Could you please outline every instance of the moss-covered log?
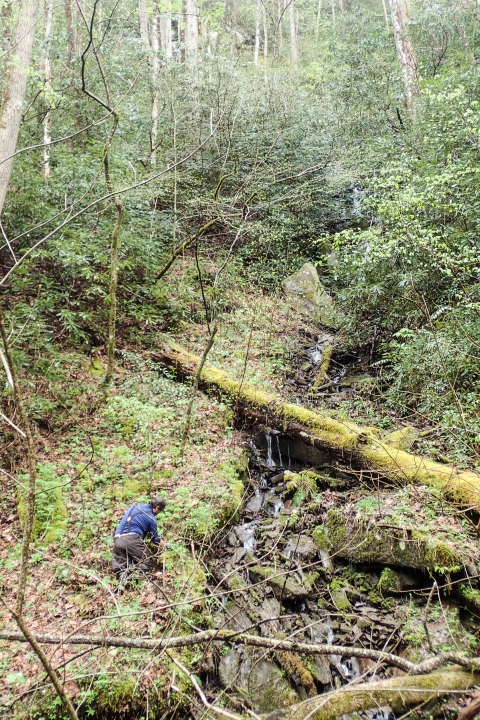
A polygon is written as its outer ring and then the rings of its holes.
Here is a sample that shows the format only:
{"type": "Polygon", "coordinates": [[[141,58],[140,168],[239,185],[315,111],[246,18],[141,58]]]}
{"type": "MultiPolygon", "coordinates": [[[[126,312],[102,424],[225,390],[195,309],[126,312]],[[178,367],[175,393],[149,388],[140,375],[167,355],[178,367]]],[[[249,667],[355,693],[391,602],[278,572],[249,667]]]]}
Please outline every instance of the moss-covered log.
{"type": "MultiPolygon", "coordinates": [[[[286,402],[276,396],[232,378],[224,371],[206,363],[201,374],[200,385],[203,389],[212,391],[228,397],[234,402],[237,410],[247,419],[282,431],[324,450],[328,450],[357,466],[366,468],[385,479],[403,484],[427,485],[442,490],[448,497],[462,505],[480,511],[480,475],[436,462],[423,457],[411,454],[382,438],[382,430],[370,427],[361,427],[349,422],[343,422],[295,404],[286,402]]],[[[152,360],[173,369],[180,378],[194,376],[200,363],[200,358],[170,341],[164,344],[160,351],[152,354],[152,360]]]]}
{"type": "Polygon", "coordinates": [[[451,691],[467,690],[480,681],[480,675],[454,669],[441,672],[413,677],[406,676],[396,677],[381,681],[350,686],[328,693],[320,695],[293,706],[282,708],[261,716],[263,720],[303,720],[307,717],[311,720],[333,720],[342,715],[387,705],[391,706],[395,712],[400,712],[407,708],[444,695],[451,691]]]}

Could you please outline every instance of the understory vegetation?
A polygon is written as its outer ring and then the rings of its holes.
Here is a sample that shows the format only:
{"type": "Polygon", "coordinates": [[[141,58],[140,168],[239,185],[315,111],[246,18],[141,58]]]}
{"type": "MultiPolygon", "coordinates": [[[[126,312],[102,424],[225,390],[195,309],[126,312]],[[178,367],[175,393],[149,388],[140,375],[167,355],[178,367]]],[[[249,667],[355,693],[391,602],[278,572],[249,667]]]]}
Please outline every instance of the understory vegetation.
{"type": "MultiPolygon", "coordinates": [[[[458,662],[444,707],[427,690],[416,717],[456,719],[479,677],[480,559],[478,547],[480,501],[468,504],[451,487],[480,473],[480,13],[470,0],[410,0],[346,0],[256,0],[136,2],[0,0],[0,619],[0,716],[24,719],[97,718],[105,720],[242,717],[304,719],[296,704],[332,693],[332,705],[311,710],[316,720],[335,717],[336,692],[363,678],[397,682],[458,662]],[[152,571],[123,587],[110,568],[113,534],[126,507],[159,494],[168,500],[158,526],[166,545],[154,553],[152,571]],[[356,441],[350,446],[326,440],[302,419],[308,411],[356,441]],[[170,647],[128,646],[124,640],[160,641],[205,632],[213,635],[170,647]],[[350,646],[357,654],[299,652],[292,643],[350,646]],[[226,372],[236,392],[208,379],[213,367],[226,372]],[[257,394],[296,408],[273,419],[274,401],[257,402],[257,394]],[[433,467],[449,476],[441,490],[426,478],[433,467]],[[45,662],[21,623],[49,649],[45,662]],[[291,290],[303,272],[314,284],[291,290]],[[388,455],[392,467],[374,461],[376,452],[388,455]],[[15,54],[32,34],[32,49],[15,54]],[[96,641],[66,642],[83,633],[96,641]],[[452,655],[429,667],[444,652],[452,655]]],[[[399,719],[414,703],[395,693],[383,704],[399,719]]],[[[368,695],[351,712],[368,711],[368,695]]]]}

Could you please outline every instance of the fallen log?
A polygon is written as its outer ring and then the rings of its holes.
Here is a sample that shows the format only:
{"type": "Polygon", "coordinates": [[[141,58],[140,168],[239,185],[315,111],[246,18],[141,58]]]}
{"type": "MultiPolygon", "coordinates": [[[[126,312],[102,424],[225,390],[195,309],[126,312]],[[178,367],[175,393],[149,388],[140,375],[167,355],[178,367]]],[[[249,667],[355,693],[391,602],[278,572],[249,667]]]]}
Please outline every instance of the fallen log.
{"type": "Polygon", "coordinates": [[[298,704],[276,710],[261,716],[262,720],[332,720],[346,714],[383,706],[390,705],[395,712],[400,712],[405,709],[439,697],[453,691],[465,691],[479,682],[480,676],[456,669],[414,677],[405,676],[356,685],[350,685],[335,691],[316,696],[298,704]]]}
{"type": "MultiPolygon", "coordinates": [[[[402,485],[408,484],[425,485],[439,489],[451,500],[472,510],[480,511],[480,475],[427,459],[410,453],[382,439],[382,430],[371,427],[361,427],[349,422],[343,422],[294,404],[230,377],[226,372],[209,364],[204,364],[199,381],[199,388],[230,398],[235,405],[236,412],[241,413],[246,420],[278,430],[322,450],[326,450],[359,468],[365,468],[383,479],[402,485]]],[[[160,351],[151,354],[153,361],[174,370],[180,379],[194,376],[202,359],[169,340],[165,342],[160,351]]]]}
{"type": "MultiPolygon", "coordinates": [[[[411,676],[415,676],[433,672],[439,668],[451,663],[480,674],[480,657],[470,658],[460,652],[446,652],[434,656],[416,664],[391,653],[364,648],[325,644],[314,644],[271,638],[228,630],[208,630],[192,634],[155,639],[139,637],[113,636],[98,634],[71,634],[66,636],[47,634],[31,633],[38,644],[83,645],[137,649],[144,649],[152,651],[159,651],[210,643],[214,642],[242,644],[274,651],[284,651],[306,655],[338,655],[342,657],[350,657],[367,658],[386,665],[395,667],[411,676]]],[[[13,629],[0,631],[0,641],[17,642],[27,642],[23,633],[13,629]]]]}

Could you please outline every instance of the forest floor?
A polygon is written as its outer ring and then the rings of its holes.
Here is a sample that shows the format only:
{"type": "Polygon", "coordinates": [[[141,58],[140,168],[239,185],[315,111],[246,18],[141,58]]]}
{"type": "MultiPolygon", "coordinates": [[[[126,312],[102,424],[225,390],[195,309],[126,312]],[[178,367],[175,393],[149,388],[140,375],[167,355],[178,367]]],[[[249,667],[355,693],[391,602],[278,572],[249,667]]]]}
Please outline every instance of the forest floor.
{"type": "MultiPolygon", "coordinates": [[[[55,348],[48,357],[36,359],[41,388],[30,399],[30,412],[36,417],[39,471],[36,536],[26,597],[25,616],[31,631],[67,635],[71,631],[153,637],[212,626],[219,603],[207,590],[212,569],[207,560],[225,546],[224,526],[237,521],[245,499],[251,496],[256,479],[250,475],[251,435],[235,425],[234,410],[228,401],[196,393],[190,434],[183,452],[181,438],[192,387],[181,383],[151,361],[150,354],[162,341],[162,332],[145,327],[133,338],[122,337],[114,387],[106,396],[102,384],[106,359],[97,351],[90,357],[68,348],[55,348]],[[159,493],[167,497],[167,510],[160,516],[161,532],[170,545],[159,554],[155,572],[142,578],[120,594],[109,564],[113,530],[128,505],[159,493]]],[[[291,399],[309,403],[304,382],[294,378],[308,360],[308,348],[315,345],[319,329],[309,319],[290,308],[282,296],[235,288],[233,282],[227,293],[219,331],[207,361],[227,369],[233,377],[291,399]]],[[[145,695],[150,697],[150,712],[191,708],[191,687],[167,657],[136,650],[64,647],[48,651],[51,661],[63,674],[69,696],[82,703],[82,713],[113,718],[121,707],[129,718],[144,712],[145,695]]],[[[53,717],[58,704],[32,651],[23,643],[0,646],[0,714],[28,718],[34,707],[43,708],[43,717],[53,717]]],[[[0,560],[2,596],[9,606],[14,602],[20,555],[21,525],[15,506],[24,504],[22,485],[24,465],[13,438],[6,449],[16,460],[3,475],[0,560]]],[[[354,418],[357,423],[376,424],[391,432],[404,424],[354,385],[336,402],[315,398],[311,404],[341,419],[354,418]]],[[[197,306],[195,320],[183,321],[168,334],[199,355],[204,351],[208,329],[197,306]]],[[[179,263],[169,279],[169,302],[178,304],[188,296],[187,267],[179,263]]],[[[476,645],[476,629],[460,627],[458,609],[448,608],[455,631],[455,643],[476,645]]],[[[182,661],[201,674],[204,652],[196,648],[177,652],[182,661]]],[[[423,645],[422,622],[412,624],[412,644],[423,645]]],[[[372,590],[364,576],[341,581],[352,588],[357,582],[367,594],[372,590]]],[[[371,600],[388,613],[390,600],[373,591],[371,600]]],[[[0,608],[0,625],[15,627],[6,608],[0,608]]],[[[357,503],[370,494],[367,490],[349,501],[357,503]]],[[[439,602],[433,602],[430,612],[441,613],[439,602]]],[[[416,604],[409,617],[420,615],[416,604]]],[[[300,531],[312,532],[308,522],[300,531]]]]}

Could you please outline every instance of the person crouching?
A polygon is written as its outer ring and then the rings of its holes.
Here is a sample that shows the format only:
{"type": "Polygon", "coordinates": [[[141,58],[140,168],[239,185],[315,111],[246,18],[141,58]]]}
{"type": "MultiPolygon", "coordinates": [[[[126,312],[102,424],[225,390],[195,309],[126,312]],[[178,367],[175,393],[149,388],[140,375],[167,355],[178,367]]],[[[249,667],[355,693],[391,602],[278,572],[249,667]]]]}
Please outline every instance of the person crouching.
{"type": "Polygon", "coordinates": [[[120,582],[122,583],[128,580],[133,569],[148,572],[151,568],[151,563],[146,544],[144,540],[147,535],[151,537],[151,542],[155,545],[159,545],[161,541],[158,531],[156,516],[165,509],[166,501],[161,497],[155,497],[147,504],[136,503],[130,506],[124,514],[114,534],[114,542],[112,552],[112,568],[115,573],[120,576],[120,582]]]}

